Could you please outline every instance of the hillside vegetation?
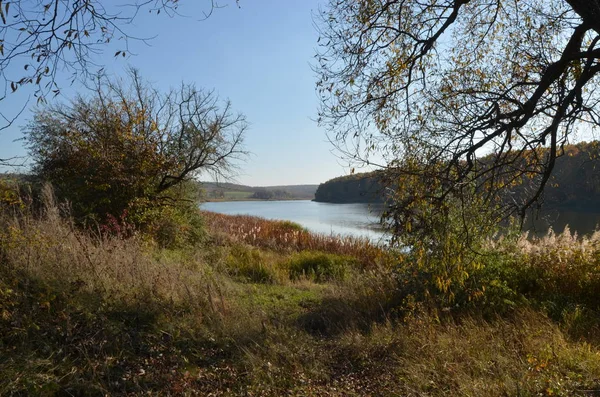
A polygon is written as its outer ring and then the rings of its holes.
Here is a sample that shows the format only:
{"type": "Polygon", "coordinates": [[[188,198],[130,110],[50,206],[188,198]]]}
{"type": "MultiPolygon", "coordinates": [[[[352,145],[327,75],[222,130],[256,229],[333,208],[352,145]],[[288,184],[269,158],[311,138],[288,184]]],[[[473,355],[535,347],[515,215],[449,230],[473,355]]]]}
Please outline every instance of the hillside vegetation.
{"type": "MultiPolygon", "coordinates": [[[[597,211],[600,207],[600,145],[598,141],[584,142],[573,145],[565,145],[563,155],[557,159],[555,169],[543,196],[545,208],[564,208],[591,211],[597,211]]],[[[378,203],[386,201],[386,192],[381,179],[383,172],[372,172],[368,173],[361,173],[335,178],[319,185],[315,195],[315,201],[338,203],[378,203]]],[[[520,184],[512,187],[513,194],[519,194],[529,188],[527,179],[520,184]]]]}

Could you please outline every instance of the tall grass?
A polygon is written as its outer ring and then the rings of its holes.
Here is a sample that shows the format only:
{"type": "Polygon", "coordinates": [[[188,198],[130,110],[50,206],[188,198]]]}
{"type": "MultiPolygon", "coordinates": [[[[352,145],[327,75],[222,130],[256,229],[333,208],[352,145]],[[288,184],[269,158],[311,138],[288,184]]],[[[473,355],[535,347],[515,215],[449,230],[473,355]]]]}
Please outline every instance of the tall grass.
{"type": "Polygon", "coordinates": [[[277,328],[268,330],[263,343],[249,347],[246,354],[251,382],[249,388],[253,395],[369,396],[591,396],[598,393],[600,366],[597,350],[586,344],[570,340],[556,325],[538,312],[527,310],[519,310],[508,317],[487,322],[475,315],[463,318],[459,321],[446,320],[442,323],[426,315],[400,325],[389,322],[374,324],[367,332],[356,329],[349,329],[333,338],[319,339],[293,329],[277,328]]]}
{"type": "Polygon", "coordinates": [[[73,286],[83,291],[121,299],[126,303],[145,298],[172,303],[191,304],[201,307],[208,307],[207,292],[214,281],[203,269],[189,270],[185,263],[168,261],[166,257],[152,257],[147,241],[137,236],[126,239],[78,228],[67,217],[60,215],[61,209],[55,202],[50,188],[46,187],[42,198],[43,202],[39,212],[27,207],[11,214],[4,212],[0,218],[0,249],[2,253],[3,266],[33,277],[73,286]]]}
{"type": "Polygon", "coordinates": [[[159,387],[162,393],[178,395],[190,384],[184,373],[185,358],[177,344],[190,343],[203,324],[213,322],[218,323],[226,309],[223,279],[204,263],[158,250],[144,238],[135,235],[127,239],[103,233],[77,228],[69,219],[68,212],[55,203],[51,190],[45,187],[40,208],[18,204],[0,213],[0,395],[120,395],[148,393],[159,387]]]}
{"type": "Polygon", "coordinates": [[[562,233],[557,235],[551,230],[543,237],[532,237],[527,234],[523,234],[515,240],[500,239],[490,243],[489,250],[501,258],[500,266],[504,272],[501,276],[511,283],[521,292],[531,296],[542,295],[546,298],[556,298],[560,295],[564,299],[569,299],[575,302],[591,305],[596,309],[600,309],[600,298],[597,293],[600,289],[600,232],[596,232],[589,236],[580,237],[575,233],[571,233],[568,227],[562,233]]]}

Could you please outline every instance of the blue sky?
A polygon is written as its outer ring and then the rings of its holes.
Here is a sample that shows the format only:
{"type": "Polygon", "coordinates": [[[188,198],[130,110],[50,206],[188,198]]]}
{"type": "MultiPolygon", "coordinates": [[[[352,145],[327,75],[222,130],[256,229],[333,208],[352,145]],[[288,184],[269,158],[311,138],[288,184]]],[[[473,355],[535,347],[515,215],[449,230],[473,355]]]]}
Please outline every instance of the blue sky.
{"type": "MultiPolygon", "coordinates": [[[[252,153],[235,178],[237,182],[256,186],[318,183],[349,172],[343,161],[334,155],[323,128],[318,127],[315,121],[318,103],[315,87],[315,74],[311,68],[316,50],[318,34],[313,26],[313,14],[324,0],[240,0],[240,9],[230,0],[228,6],[217,10],[206,20],[200,20],[209,0],[182,0],[179,11],[183,16],[170,18],[162,14],[158,16],[142,12],[127,31],[139,37],[155,37],[147,44],[130,40],[130,49],[137,55],[114,59],[114,47],[108,48],[98,62],[103,63],[110,74],[122,74],[128,65],[138,68],[144,78],[152,82],[157,88],[166,89],[183,81],[196,83],[198,87],[213,88],[224,98],[230,98],[235,109],[245,114],[251,126],[246,136],[246,148],[252,153]]],[[[28,109],[13,127],[0,133],[0,158],[26,154],[20,141],[14,142],[21,136],[20,129],[31,115],[28,109]]],[[[28,92],[24,90],[0,102],[3,112],[12,113],[26,100],[28,92]]],[[[61,79],[63,101],[82,87],[78,82],[72,85],[61,79]]]]}

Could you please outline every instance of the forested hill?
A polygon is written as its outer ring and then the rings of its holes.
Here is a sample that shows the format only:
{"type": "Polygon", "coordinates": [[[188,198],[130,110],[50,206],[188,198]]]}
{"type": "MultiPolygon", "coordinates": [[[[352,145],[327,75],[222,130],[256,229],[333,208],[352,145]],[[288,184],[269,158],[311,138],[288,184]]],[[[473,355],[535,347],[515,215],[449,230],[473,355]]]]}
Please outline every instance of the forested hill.
{"type": "MultiPolygon", "coordinates": [[[[546,188],[544,196],[544,206],[551,208],[565,208],[592,211],[600,211],[600,142],[596,141],[589,143],[584,142],[565,146],[563,156],[557,159],[556,165],[552,176],[546,188]]],[[[376,171],[339,177],[320,184],[315,194],[315,201],[337,203],[373,203],[385,201],[383,186],[378,180],[376,171]]],[[[521,190],[524,186],[516,186],[515,191],[521,190]]]]}
{"type": "Polygon", "coordinates": [[[564,147],[565,155],[557,159],[555,169],[544,194],[545,202],[547,206],[585,210],[600,211],[600,141],[596,141],[589,143],[585,142],[564,147]]]}
{"type": "Polygon", "coordinates": [[[383,185],[378,181],[377,172],[371,172],[367,173],[359,173],[335,178],[319,185],[315,194],[315,201],[319,202],[342,203],[375,203],[384,201],[383,190],[383,185]]]}

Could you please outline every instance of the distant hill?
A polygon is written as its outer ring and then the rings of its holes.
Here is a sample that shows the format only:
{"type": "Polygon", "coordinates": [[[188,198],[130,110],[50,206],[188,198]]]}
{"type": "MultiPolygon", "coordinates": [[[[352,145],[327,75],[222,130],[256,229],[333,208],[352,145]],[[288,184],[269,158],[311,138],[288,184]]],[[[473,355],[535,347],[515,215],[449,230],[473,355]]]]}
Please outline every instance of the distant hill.
{"type": "MultiPolygon", "coordinates": [[[[257,200],[313,200],[317,189],[318,185],[286,185],[276,186],[256,187],[226,182],[197,182],[203,190],[202,199],[210,201],[257,200]]],[[[0,173],[0,181],[9,181],[33,183],[38,182],[35,176],[27,174],[9,173],[0,173]]]]}
{"type": "Polygon", "coordinates": [[[273,186],[257,187],[224,182],[200,182],[206,200],[250,200],[254,199],[259,200],[296,199],[306,199],[310,200],[314,199],[318,185],[287,185],[273,186]]]}

